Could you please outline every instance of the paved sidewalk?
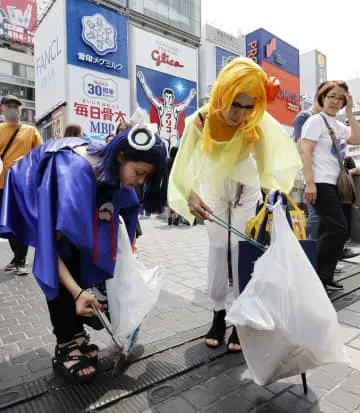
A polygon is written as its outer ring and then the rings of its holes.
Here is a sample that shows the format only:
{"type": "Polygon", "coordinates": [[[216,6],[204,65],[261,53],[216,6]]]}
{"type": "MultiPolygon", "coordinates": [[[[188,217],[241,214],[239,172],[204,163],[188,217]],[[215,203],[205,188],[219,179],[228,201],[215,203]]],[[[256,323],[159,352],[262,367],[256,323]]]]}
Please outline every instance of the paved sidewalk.
{"type": "MultiPolygon", "coordinates": [[[[265,413],[279,409],[286,412],[329,412],[334,413],[355,412],[360,413],[360,301],[339,311],[339,318],[342,323],[342,332],[351,361],[350,366],[332,365],[319,368],[309,374],[309,384],[311,391],[307,398],[301,397],[300,386],[296,385],[297,378],[282,381],[264,389],[249,383],[247,370],[243,367],[230,370],[214,382],[214,378],[197,386],[174,399],[169,400],[161,407],[156,407],[151,411],[184,413],[193,411],[220,412],[251,411],[232,409],[238,401],[238,397],[255,398],[248,403],[253,407],[258,404],[255,395],[272,398],[276,396],[272,404],[273,410],[256,410],[265,413]],[[218,385],[217,398],[209,397],[218,385]],[[218,384],[223,379],[230,383],[229,387],[218,384]],[[172,408],[178,404],[184,408],[172,408]],[[238,389],[236,383],[242,383],[238,389]]],[[[163,267],[165,278],[163,290],[158,304],[144,324],[139,337],[139,344],[147,344],[173,336],[178,332],[190,330],[209,323],[211,319],[211,308],[206,293],[207,238],[205,226],[201,225],[192,228],[184,225],[169,228],[165,222],[155,217],[141,222],[144,234],[138,241],[138,257],[148,266],[159,265],[163,267]]],[[[0,391],[51,374],[51,359],[55,342],[52,334],[45,300],[33,276],[21,277],[0,271],[0,391]]],[[[92,332],[93,341],[99,344],[105,355],[110,341],[104,332],[92,332]]],[[[11,257],[7,242],[0,241],[0,268],[4,267],[11,257]]],[[[233,298],[229,292],[228,305],[233,298]]],[[[360,262],[358,258],[352,262],[360,262]]]]}

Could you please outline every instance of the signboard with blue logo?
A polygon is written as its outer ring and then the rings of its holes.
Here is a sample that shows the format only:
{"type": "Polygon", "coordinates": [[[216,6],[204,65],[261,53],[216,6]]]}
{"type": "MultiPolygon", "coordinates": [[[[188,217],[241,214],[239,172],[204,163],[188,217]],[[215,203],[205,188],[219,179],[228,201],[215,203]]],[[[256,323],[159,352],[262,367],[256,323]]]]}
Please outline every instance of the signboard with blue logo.
{"type": "Polygon", "coordinates": [[[220,71],[230,62],[235,58],[240,56],[239,55],[233,52],[231,52],[217,46],[216,47],[216,77],[217,77],[220,71]]]}
{"type": "Polygon", "coordinates": [[[299,50],[280,39],[263,29],[259,29],[246,36],[246,53],[247,57],[251,58],[261,66],[264,60],[271,64],[280,68],[297,77],[299,77],[299,50]]]}
{"type": "Polygon", "coordinates": [[[67,32],[67,63],[87,69],[96,71],[119,77],[128,78],[128,22],[127,17],[107,8],[98,5],[87,0],[67,0],[66,10],[67,32]]]}

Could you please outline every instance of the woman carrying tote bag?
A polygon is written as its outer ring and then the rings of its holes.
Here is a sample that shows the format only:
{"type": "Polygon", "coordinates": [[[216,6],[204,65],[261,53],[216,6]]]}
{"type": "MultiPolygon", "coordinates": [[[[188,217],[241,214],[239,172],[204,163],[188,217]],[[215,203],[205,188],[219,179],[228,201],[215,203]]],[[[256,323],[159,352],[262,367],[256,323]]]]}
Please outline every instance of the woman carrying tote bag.
{"type": "Polygon", "coordinates": [[[318,103],[322,108],[322,112],[309,118],[302,128],[301,149],[301,154],[304,166],[305,190],[305,197],[314,207],[320,219],[317,260],[318,264],[317,272],[325,287],[330,290],[342,289],[344,287],[333,279],[337,262],[343,250],[347,235],[347,223],[342,209],[340,196],[341,190],[339,176],[343,177],[343,171],[340,165],[339,159],[344,159],[346,144],[360,145],[360,128],[352,112],[353,100],[347,85],[344,81],[328,81],[320,89],[317,96],[318,103]],[[335,119],[338,112],[344,107],[351,126],[347,126],[335,119]]]}

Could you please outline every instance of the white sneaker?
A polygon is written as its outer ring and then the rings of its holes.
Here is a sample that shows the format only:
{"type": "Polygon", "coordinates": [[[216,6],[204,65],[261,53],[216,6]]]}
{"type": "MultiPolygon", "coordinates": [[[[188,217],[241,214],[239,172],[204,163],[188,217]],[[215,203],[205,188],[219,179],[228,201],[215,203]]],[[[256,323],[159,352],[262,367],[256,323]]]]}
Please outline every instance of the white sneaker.
{"type": "Polygon", "coordinates": [[[25,262],[17,264],[16,269],[16,274],[19,276],[24,276],[28,274],[29,274],[29,270],[25,262]]]}

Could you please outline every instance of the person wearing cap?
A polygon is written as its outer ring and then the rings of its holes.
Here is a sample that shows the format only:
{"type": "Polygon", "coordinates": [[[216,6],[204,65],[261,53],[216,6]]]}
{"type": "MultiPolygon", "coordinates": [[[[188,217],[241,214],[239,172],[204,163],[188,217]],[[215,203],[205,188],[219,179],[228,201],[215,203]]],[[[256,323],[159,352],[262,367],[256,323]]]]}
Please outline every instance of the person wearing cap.
{"type": "MultiPolygon", "coordinates": [[[[0,213],[1,208],[5,178],[8,169],[13,165],[21,158],[26,155],[34,148],[43,143],[41,136],[34,126],[20,124],[22,102],[15,96],[9,95],[2,98],[1,103],[1,108],[6,121],[0,124],[0,156],[3,167],[0,176],[0,213]]],[[[26,259],[28,247],[20,241],[10,239],[9,242],[14,255],[10,263],[5,266],[5,271],[12,271],[19,275],[25,275],[29,273],[26,264],[26,259]]]]}

